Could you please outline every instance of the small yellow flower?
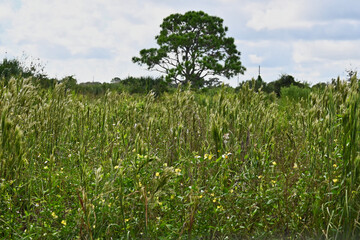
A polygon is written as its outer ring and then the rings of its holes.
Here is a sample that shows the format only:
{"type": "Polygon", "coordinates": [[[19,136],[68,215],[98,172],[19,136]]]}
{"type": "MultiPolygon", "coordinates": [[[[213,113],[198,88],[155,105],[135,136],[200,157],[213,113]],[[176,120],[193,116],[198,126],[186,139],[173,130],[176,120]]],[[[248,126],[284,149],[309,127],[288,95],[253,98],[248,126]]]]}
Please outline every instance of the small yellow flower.
{"type": "Polygon", "coordinates": [[[51,214],[54,219],[57,219],[59,217],[54,213],[56,212],[52,212],[51,214]]]}
{"type": "Polygon", "coordinates": [[[199,198],[201,199],[203,196],[204,195],[200,195],[199,198]]]}
{"type": "Polygon", "coordinates": [[[230,193],[233,193],[235,191],[232,189],[231,188],[230,193]]]}
{"type": "Polygon", "coordinates": [[[213,157],[213,155],[211,154],[210,155],[209,153],[208,158],[210,161],[213,157]]]}
{"type": "Polygon", "coordinates": [[[335,183],[339,182],[338,181],[338,179],[333,179],[332,181],[335,183]]]}
{"type": "Polygon", "coordinates": [[[223,211],[224,210],[223,206],[219,205],[217,206],[217,210],[223,211]]]}
{"type": "Polygon", "coordinates": [[[259,179],[263,178],[263,176],[261,175],[259,175],[258,178],[259,179]]]}
{"type": "Polygon", "coordinates": [[[170,199],[174,199],[174,197],[176,196],[172,195],[171,194],[170,199]]]}
{"type": "Polygon", "coordinates": [[[167,167],[167,163],[165,163],[164,162],[163,167],[167,167]]]}
{"type": "Polygon", "coordinates": [[[47,170],[48,168],[48,166],[46,166],[42,169],[47,170]]]}
{"type": "Polygon", "coordinates": [[[332,165],[334,166],[332,167],[337,168],[337,165],[335,164],[332,165]]]}
{"type": "Polygon", "coordinates": [[[215,197],[213,200],[214,204],[217,200],[215,197]]]}
{"type": "Polygon", "coordinates": [[[158,172],[156,172],[155,176],[158,177],[160,176],[160,173],[158,172]]]}
{"type": "Polygon", "coordinates": [[[128,219],[125,219],[125,222],[127,222],[131,219],[126,218],[128,219]]]}
{"type": "Polygon", "coordinates": [[[140,181],[139,183],[139,187],[142,187],[142,183],[140,181]]]}
{"type": "Polygon", "coordinates": [[[277,164],[274,160],[272,163],[275,167],[277,164]]]}
{"type": "Polygon", "coordinates": [[[62,224],[65,226],[67,225],[66,220],[62,220],[61,223],[62,224]]]}
{"type": "Polygon", "coordinates": [[[181,169],[180,168],[176,168],[175,171],[176,173],[180,173],[181,171],[181,169]]]}
{"type": "Polygon", "coordinates": [[[271,183],[274,184],[277,182],[275,180],[271,180],[271,183]]]}
{"type": "Polygon", "coordinates": [[[297,162],[296,164],[295,162],[293,168],[296,169],[298,168],[297,162]]]}
{"type": "Polygon", "coordinates": [[[114,167],[114,169],[118,169],[120,167],[118,165],[114,167]]]}
{"type": "Polygon", "coordinates": [[[209,155],[210,154],[204,154],[204,159],[207,159],[209,155]]]}
{"type": "Polygon", "coordinates": [[[209,194],[212,196],[214,196],[214,193],[209,194]]]}

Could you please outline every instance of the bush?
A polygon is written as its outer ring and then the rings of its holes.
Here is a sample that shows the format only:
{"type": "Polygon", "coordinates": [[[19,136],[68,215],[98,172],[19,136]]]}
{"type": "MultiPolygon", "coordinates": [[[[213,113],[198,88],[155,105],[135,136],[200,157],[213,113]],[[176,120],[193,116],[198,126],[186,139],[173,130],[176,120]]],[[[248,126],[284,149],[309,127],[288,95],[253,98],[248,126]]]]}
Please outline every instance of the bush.
{"type": "Polygon", "coordinates": [[[280,94],[282,98],[286,98],[287,97],[292,100],[298,101],[301,99],[307,99],[311,91],[309,88],[303,88],[296,86],[292,85],[289,87],[285,87],[281,88],[281,94],[280,94]]]}

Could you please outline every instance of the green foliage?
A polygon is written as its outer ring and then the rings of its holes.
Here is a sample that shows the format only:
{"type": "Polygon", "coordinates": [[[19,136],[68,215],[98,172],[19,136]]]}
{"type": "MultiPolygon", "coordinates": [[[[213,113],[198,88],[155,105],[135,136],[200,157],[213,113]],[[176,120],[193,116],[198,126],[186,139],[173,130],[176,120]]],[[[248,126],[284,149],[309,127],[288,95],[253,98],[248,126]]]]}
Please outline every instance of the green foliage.
{"type": "Polygon", "coordinates": [[[271,82],[265,86],[264,91],[269,93],[274,92],[275,92],[277,96],[280,96],[281,92],[281,88],[285,87],[289,87],[292,85],[302,88],[306,87],[306,85],[299,82],[295,81],[293,76],[289,75],[283,74],[278,80],[271,82]]]}
{"type": "Polygon", "coordinates": [[[68,77],[64,77],[61,81],[60,79],[60,83],[63,83],[66,89],[70,89],[75,90],[75,89],[77,85],[77,80],[73,77],[75,76],[66,76],[68,77]]]}
{"type": "Polygon", "coordinates": [[[193,87],[198,88],[216,83],[218,80],[216,76],[221,75],[229,78],[245,71],[240,60],[240,53],[236,48],[233,37],[226,37],[227,27],[223,27],[223,21],[220,17],[211,16],[201,11],[190,11],[183,14],[173,14],[164,19],[161,25],[161,34],[155,37],[160,48],[144,49],[140,51],[140,57],[134,57],[133,62],[143,65],[147,65],[148,69],[154,69],[165,74],[168,81],[185,84],[186,86],[189,81],[193,87]]]}
{"type": "Polygon", "coordinates": [[[58,81],[57,79],[49,79],[46,75],[42,73],[44,68],[39,63],[33,62],[30,63],[30,66],[26,66],[26,64],[17,59],[10,59],[4,58],[0,66],[0,79],[1,85],[6,86],[11,78],[17,79],[20,83],[22,78],[31,78],[32,83],[39,86],[43,88],[54,88],[58,81]]]}
{"type": "Polygon", "coordinates": [[[252,89],[253,89],[257,92],[261,90],[259,89],[263,90],[265,89],[267,85],[266,84],[262,79],[260,74],[256,80],[254,79],[250,80],[240,83],[238,87],[237,86],[236,91],[240,91],[245,85],[247,85],[252,89]]]}
{"type": "Polygon", "coordinates": [[[167,91],[168,87],[168,83],[167,83],[161,78],[143,77],[137,78],[133,77],[129,77],[125,79],[118,82],[116,83],[125,87],[130,94],[136,93],[145,94],[150,93],[148,92],[152,91],[157,95],[161,94],[166,91],[167,91]]]}
{"type": "Polygon", "coordinates": [[[292,85],[289,87],[282,87],[280,90],[281,98],[293,100],[298,102],[299,101],[302,99],[304,100],[308,98],[311,92],[311,89],[309,88],[303,88],[296,86],[292,85]]]}
{"type": "Polygon", "coordinates": [[[34,69],[24,67],[24,66],[20,61],[16,59],[12,59],[10,60],[6,58],[4,58],[1,63],[0,66],[0,78],[4,85],[8,85],[7,84],[11,77],[29,77],[34,75],[34,69]]]}
{"type": "Polygon", "coordinates": [[[135,78],[137,77],[127,77],[126,79],[114,78],[109,85],[109,83],[89,82],[85,83],[81,83],[77,85],[76,84],[70,88],[74,90],[78,93],[97,96],[104,95],[107,91],[120,92],[126,92],[132,94],[147,94],[151,92],[158,96],[170,90],[171,86],[161,78],[143,77],[135,78]]]}
{"type": "MultiPolygon", "coordinates": [[[[360,184],[359,137],[360,101],[359,80],[353,75],[351,82],[338,80],[336,84],[329,84],[321,93],[314,91],[297,102],[295,97],[290,101],[273,100],[264,91],[257,91],[246,84],[237,92],[226,86],[196,92],[180,88],[172,93],[164,93],[156,98],[152,92],[146,95],[109,91],[96,97],[68,92],[65,81],[51,89],[43,89],[34,85],[30,79],[10,79],[7,86],[0,88],[0,109],[1,117],[0,140],[0,238],[5,239],[224,239],[285,239],[358,239],[360,234],[359,215],[360,184]]],[[[294,96],[288,91],[286,96],[294,96]]]]}

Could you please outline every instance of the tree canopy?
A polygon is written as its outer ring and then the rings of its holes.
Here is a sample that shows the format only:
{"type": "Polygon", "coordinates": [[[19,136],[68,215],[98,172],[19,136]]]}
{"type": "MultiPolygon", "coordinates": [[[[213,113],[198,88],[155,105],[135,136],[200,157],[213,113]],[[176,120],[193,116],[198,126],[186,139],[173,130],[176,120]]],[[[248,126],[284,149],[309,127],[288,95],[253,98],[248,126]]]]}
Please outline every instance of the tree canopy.
{"type": "Polygon", "coordinates": [[[189,82],[195,87],[211,86],[219,81],[218,76],[222,76],[229,78],[241,73],[242,75],[246,69],[242,64],[240,60],[241,53],[237,50],[233,38],[225,36],[228,28],[223,26],[223,19],[214,16],[210,16],[202,11],[190,11],[183,14],[173,14],[165,18],[160,26],[161,28],[160,34],[155,37],[159,48],[144,49],[140,51],[140,57],[133,57],[133,62],[142,65],[147,65],[148,69],[155,70],[165,74],[168,81],[185,84],[189,82]]]}

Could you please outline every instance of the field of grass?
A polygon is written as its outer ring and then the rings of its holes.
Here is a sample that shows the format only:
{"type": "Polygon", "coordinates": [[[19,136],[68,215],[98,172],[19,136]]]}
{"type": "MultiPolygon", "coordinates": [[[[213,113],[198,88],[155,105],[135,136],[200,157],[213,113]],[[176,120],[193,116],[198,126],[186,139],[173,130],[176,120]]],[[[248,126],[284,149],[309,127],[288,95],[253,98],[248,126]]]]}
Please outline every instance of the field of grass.
{"type": "Polygon", "coordinates": [[[152,94],[142,95],[109,92],[100,98],[71,93],[61,83],[52,90],[39,89],[25,79],[11,80],[7,86],[0,89],[0,239],[241,239],[266,239],[270,238],[309,239],[355,239],[360,236],[360,146],[359,142],[360,102],[359,81],[354,77],[351,82],[338,81],[323,91],[308,93],[308,97],[291,98],[284,95],[280,98],[244,87],[237,94],[225,87],[212,94],[196,93],[189,90],[180,90],[157,97],[152,94]]]}

